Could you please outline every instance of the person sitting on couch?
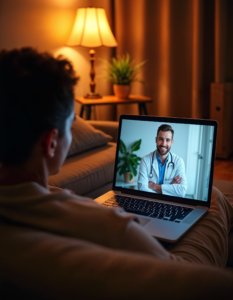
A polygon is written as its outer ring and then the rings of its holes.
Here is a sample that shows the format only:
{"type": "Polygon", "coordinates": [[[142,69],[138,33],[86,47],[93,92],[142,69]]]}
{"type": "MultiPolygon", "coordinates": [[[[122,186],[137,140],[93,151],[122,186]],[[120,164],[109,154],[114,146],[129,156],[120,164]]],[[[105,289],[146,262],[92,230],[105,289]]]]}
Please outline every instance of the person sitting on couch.
{"type": "MultiPolygon", "coordinates": [[[[213,188],[212,205],[208,214],[177,243],[165,249],[157,240],[145,232],[134,215],[126,214],[119,208],[107,208],[99,205],[91,199],[76,195],[70,191],[48,186],[48,176],[58,173],[67,155],[72,139],[72,123],[75,117],[74,110],[74,93],[73,88],[78,79],[70,62],[62,57],[55,58],[47,53],[39,53],[31,48],[23,48],[19,50],[1,51],[0,56],[0,205],[1,225],[0,229],[1,243],[0,253],[1,273],[0,277],[3,291],[7,294],[24,295],[24,299],[30,298],[53,299],[73,299],[80,295],[88,299],[131,298],[145,298],[154,293],[161,293],[168,281],[171,288],[178,289],[180,299],[187,298],[188,286],[181,291],[181,287],[193,279],[199,287],[189,298],[194,299],[201,288],[212,291],[214,297],[218,294],[219,286],[223,287],[225,292],[229,293],[231,287],[229,283],[233,277],[223,270],[214,271],[210,266],[225,267],[227,258],[227,239],[233,218],[233,207],[217,189],[213,188]],[[179,279],[172,283],[176,275],[179,279]],[[182,272],[175,274],[180,267],[182,272]]],[[[168,292],[168,298],[175,294],[168,292]]]]}

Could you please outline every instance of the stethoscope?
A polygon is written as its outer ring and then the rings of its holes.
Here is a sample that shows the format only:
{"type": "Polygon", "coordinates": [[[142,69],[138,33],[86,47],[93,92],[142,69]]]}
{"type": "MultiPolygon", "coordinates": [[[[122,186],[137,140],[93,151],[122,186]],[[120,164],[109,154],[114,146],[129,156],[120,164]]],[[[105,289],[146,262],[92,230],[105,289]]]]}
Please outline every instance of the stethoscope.
{"type": "MultiPolygon", "coordinates": [[[[166,180],[169,180],[171,177],[174,171],[175,165],[174,167],[173,157],[171,153],[172,152],[169,152],[171,156],[171,161],[168,163],[167,168],[168,169],[170,164],[171,164],[173,169],[171,173],[170,172],[170,177],[166,180]]],[[[153,177],[152,170],[154,159],[154,157],[156,150],[153,152],[152,159],[151,170],[149,176],[151,178],[153,177]]]]}

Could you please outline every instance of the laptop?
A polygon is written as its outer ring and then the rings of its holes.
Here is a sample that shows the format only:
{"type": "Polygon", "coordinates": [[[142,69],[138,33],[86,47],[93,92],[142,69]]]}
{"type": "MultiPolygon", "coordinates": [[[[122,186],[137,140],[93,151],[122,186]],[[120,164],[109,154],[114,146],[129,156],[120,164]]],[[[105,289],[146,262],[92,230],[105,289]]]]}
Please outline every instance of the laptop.
{"type": "Polygon", "coordinates": [[[94,200],[105,207],[123,207],[126,213],[133,213],[137,216],[141,224],[148,233],[162,241],[173,243],[178,241],[196,222],[207,213],[211,203],[211,199],[217,132],[217,121],[207,120],[145,116],[121,115],[119,122],[119,127],[112,190],[94,200]],[[130,164],[123,165],[130,156],[130,164]]]}

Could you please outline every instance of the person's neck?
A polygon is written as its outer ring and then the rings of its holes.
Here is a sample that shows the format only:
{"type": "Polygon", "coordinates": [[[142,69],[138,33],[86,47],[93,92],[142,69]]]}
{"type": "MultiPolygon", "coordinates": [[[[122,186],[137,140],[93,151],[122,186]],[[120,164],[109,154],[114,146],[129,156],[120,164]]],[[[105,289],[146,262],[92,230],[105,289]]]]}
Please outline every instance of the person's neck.
{"type": "Polygon", "coordinates": [[[156,149],[156,152],[162,163],[163,166],[169,154],[169,152],[165,155],[161,155],[156,149]]]}
{"type": "Polygon", "coordinates": [[[35,165],[33,169],[30,165],[31,164],[23,164],[15,166],[9,166],[2,164],[0,168],[0,185],[3,186],[7,186],[21,184],[27,182],[35,182],[44,187],[47,188],[47,181],[48,177],[45,172],[42,171],[44,170],[39,170],[35,165]]]}

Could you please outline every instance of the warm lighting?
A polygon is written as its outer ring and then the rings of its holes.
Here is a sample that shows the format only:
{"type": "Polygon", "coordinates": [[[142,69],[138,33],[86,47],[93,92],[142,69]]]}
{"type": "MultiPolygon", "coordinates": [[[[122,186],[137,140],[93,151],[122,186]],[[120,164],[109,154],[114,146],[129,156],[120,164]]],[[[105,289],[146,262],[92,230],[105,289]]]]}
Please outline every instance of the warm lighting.
{"type": "MultiPolygon", "coordinates": [[[[102,46],[113,47],[117,46],[117,43],[113,35],[107,20],[106,14],[104,9],[100,8],[82,8],[78,9],[72,31],[67,41],[67,46],[73,46],[96,47],[102,46]]],[[[91,66],[91,73],[90,71],[91,81],[90,85],[91,89],[91,93],[90,93],[84,97],[88,98],[101,98],[101,96],[95,93],[95,84],[94,79],[95,75],[94,68],[95,52],[92,48],[89,52],[90,56],[91,66]]]]}

